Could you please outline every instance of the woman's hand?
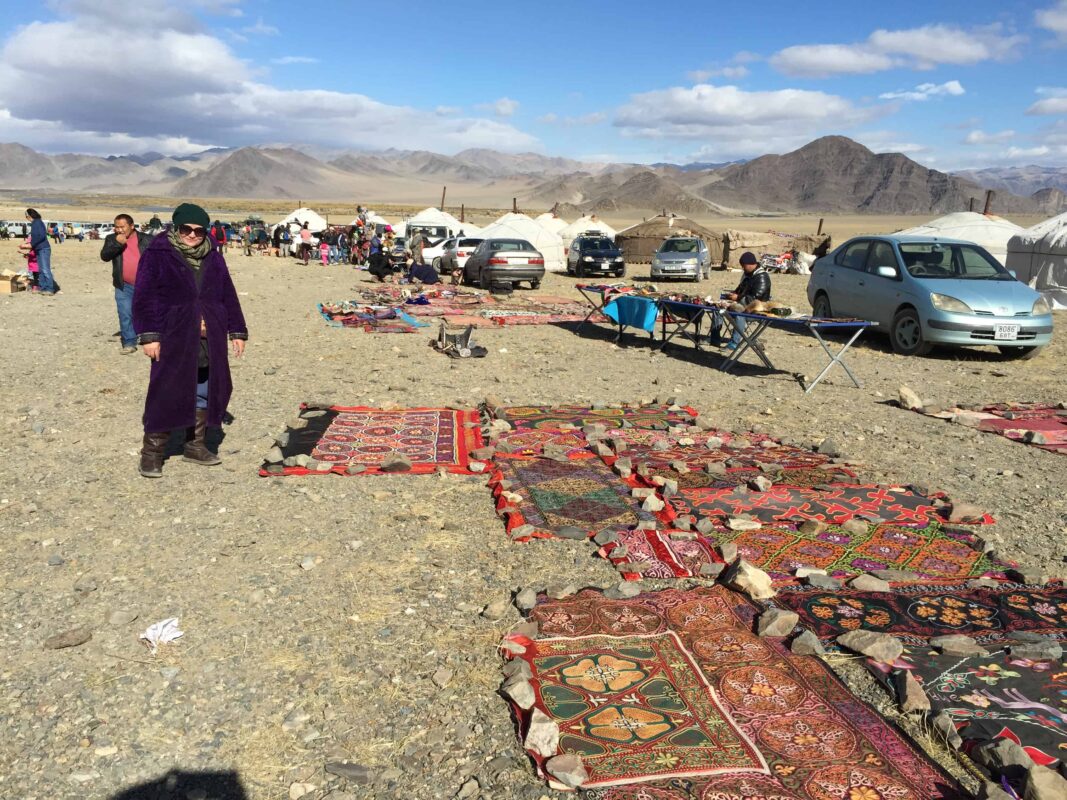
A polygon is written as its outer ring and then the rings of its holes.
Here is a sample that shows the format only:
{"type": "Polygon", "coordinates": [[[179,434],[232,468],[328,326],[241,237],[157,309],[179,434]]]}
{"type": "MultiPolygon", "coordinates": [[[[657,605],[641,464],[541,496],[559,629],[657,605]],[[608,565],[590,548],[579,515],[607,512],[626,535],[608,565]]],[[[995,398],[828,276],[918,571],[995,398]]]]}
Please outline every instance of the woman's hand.
{"type": "Polygon", "coordinates": [[[235,358],[242,358],[245,350],[246,341],[242,339],[232,339],[232,348],[235,358]]]}
{"type": "Polygon", "coordinates": [[[143,345],[143,353],[152,360],[157,361],[160,359],[160,342],[151,342],[143,345]]]}

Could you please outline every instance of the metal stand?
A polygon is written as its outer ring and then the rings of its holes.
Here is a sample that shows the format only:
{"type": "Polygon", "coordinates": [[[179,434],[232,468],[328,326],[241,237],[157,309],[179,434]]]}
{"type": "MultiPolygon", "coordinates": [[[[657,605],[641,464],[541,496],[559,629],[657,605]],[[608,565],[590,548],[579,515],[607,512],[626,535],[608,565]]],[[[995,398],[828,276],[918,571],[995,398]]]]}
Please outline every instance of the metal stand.
{"type": "Polygon", "coordinates": [[[809,326],[810,331],[830,358],[830,361],[819,374],[805,389],[806,394],[810,393],[821,380],[825,377],[835,364],[839,365],[845,372],[857,388],[861,388],[862,384],[856,377],[842,358],[844,354],[861,335],[866,328],[858,328],[849,340],[835,355],[819,332],[817,327],[809,326]]]}

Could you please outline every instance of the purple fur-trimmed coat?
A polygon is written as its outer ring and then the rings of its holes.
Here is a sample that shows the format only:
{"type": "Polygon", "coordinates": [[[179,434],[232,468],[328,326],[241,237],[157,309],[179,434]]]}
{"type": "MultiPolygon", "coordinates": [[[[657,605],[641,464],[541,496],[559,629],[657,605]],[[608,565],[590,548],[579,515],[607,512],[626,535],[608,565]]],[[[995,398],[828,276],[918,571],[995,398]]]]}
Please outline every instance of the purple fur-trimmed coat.
{"type": "Polygon", "coordinates": [[[146,433],[158,433],[194,426],[201,318],[206,322],[209,363],[207,424],[220,426],[232,392],[232,385],[228,361],[228,341],[232,338],[247,339],[247,329],[235,288],[222,255],[216,245],[203,260],[199,290],[193,271],[163,233],[140,256],[133,302],[133,324],[140,343],[160,341],[160,358],[152,363],[143,419],[146,433]]]}

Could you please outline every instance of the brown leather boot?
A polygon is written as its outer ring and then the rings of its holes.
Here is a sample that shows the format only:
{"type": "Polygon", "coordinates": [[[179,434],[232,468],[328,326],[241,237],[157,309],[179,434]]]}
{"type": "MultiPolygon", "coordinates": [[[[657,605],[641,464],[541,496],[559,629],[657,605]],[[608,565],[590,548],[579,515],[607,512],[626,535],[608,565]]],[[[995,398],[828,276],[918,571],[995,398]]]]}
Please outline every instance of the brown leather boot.
{"type": "Polygon", "coordinates": [[[188,430],[190,437],[184,447],[183,460],[206,466],[211,466],[221,464],[221,459],[207,448],[205,440],[207,425],[207,409],[196,409],[196,421],[194,427],[188,430]]]}
{"type": "Polygon", "coordinates": [[[169,432],[162,433],[145,433],[140,457],[139,474],[144,477],[153,478],[161,478],[165,447],[169,437],[169,432]]]}

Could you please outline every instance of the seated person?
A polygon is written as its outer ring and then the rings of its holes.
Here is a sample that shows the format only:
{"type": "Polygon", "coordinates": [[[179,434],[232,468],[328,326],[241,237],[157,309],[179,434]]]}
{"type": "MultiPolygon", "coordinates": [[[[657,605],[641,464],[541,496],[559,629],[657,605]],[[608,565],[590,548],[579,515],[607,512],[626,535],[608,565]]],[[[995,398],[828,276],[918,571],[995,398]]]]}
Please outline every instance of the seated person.
{"type": "MultiPolygon", "coordinates": [[[[771,281],[770,274],[759,263],[757,258],[752,252],[746,251],[740,258],[740,263],[744,274],[735,291],[724,294],[724,298],[738,303],[746,307],[756,300],[765,301],[770,300],[771,292],[771,281]]],[[[726,349],[735,350],[741,341],[741,332],[747,327],[747,321],[743,317],[734,320],[737,329],[733,334],[730,341],[725,345],[726,349]]],[[[716,336],[714,330],[710,338],[714,345],[716,336]]]]}
{"type": "Polygon", "coordinates": [[[409,281],[418,281],[426,285],[436,284],[441,282],[440,277],[436,269],[431,266],[419,261],[414,261],[408,272],[407,277],[409,281]]]}

